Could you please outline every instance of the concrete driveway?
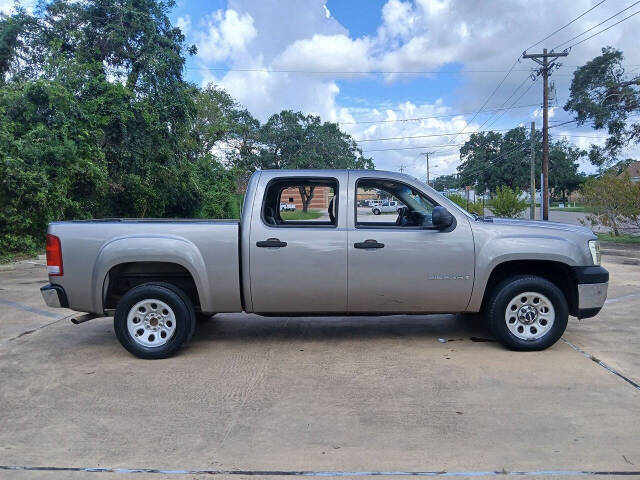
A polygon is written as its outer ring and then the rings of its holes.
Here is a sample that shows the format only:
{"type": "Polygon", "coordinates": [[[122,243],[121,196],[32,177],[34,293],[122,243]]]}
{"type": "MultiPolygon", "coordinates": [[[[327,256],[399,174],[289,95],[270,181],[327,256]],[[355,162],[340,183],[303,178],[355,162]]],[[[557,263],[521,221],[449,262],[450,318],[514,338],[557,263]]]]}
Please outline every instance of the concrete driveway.
{"type": "Polygon", "coordinates": [[[640,267],[605,262],[612,279],[608,303],[598,317],[581,321],[572,318],[563,340],[545,352],[511,353],[492,341],[478,318],[454,315],[308,318],[264,318],[252,315],[218,315],[200,324],[192,343],[173,359],[143,361],[130,356],[115,340],[111,319],[97,319],[75,327],[63,316],[71,312],[49,309],[41,302],[38,287],[47,281],[43,266],[31,265],[0,274],[0,479],[68,478],[289,478],[299,474],[359,477],[434,476],[483,477],[527,475],[531,477],[583,476],[616,477],[623,473],[640,476],[640,323],[640,267]]]}

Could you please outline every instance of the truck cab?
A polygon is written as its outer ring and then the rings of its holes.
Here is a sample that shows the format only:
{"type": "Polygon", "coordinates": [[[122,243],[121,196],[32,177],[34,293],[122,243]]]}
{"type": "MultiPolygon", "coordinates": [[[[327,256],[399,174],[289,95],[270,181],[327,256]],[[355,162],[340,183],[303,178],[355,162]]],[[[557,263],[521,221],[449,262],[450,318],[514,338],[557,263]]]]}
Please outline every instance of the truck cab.
{"type": "Polygon", "coordinates": [[[249,241],[243,243],[243,258],[248,258],[243,275],[248,311],[263,313],[380,313],[384,312],[403,313],[464,311],[470,299],[474,275],[474,245],[469,220],[460,210],[450,208],[451,224],[444,228],[433,223],[433,209],[446,203],[446,199],[429,196],[416,181],[407,176],[373,171],[297,171],[289,173],[278,171],[265,171],[254,177],[248,191],[255,191],[253,204],[243,211],[242,226],[250,222],[249,241]],[[273,207],[279,203],[283,192],[302,188],[332,195],[320,217],[313,220],[284,221],[273,207]],[[370,210],[354,207],[368,191],[397,198],[407,207],[393,215],[375,215],[370,210]],[[428,280],[426,273],[455,276],[458,280],[444,281],[428,280]]]}

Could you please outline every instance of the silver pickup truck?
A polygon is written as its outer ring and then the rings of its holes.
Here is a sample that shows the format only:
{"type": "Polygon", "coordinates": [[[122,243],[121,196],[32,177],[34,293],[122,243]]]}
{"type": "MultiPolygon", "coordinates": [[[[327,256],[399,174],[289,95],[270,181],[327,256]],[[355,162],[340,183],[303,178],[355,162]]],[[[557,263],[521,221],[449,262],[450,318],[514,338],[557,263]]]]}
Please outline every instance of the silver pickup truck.
{"type": "Polygon", "coordinates": [[[466,313],[482,312],[495,338],[513,350],[540,350],[554,344],[565,331],[569,314],[581,318],[596,316],[606,300],[609,273],[600,265],[599,245],[594,234],[587,228],[557,223],[477,217],[470,214],[413,177],[392,172],[344,170],[257,171],[250,179],[240,220],[151,220],[115,219],[50,223],[47,236],[47,263],[50,283],[41,289],[46,305],[88,312],[83,319],[113,315],[116,335],[126,350],[142,358],[159,358],[171,355],[193,336],[197,317],[223,312],[252,312],[264,315],[303,315],[466,313]],[[372,198],[397,198],[404,205],[397,214],[374,216],[364,202],[372,198]],[[293,197],[303,191],[310,197],[307,211],[283,218],[279,206],[293,197]]]}

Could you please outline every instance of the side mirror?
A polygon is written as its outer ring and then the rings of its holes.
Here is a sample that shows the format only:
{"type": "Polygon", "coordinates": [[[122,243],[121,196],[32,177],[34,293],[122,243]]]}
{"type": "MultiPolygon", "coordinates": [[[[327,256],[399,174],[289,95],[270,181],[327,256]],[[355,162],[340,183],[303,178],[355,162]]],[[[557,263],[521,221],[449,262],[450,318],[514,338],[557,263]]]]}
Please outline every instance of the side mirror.
{"type": "Polygon", "coordinates": [[[441,229],[445,229],[451,226],[454,220],[453,216],[445,207],[441,206],[436,206],[432,212],[432,223],[434,227],[441,229]]]}

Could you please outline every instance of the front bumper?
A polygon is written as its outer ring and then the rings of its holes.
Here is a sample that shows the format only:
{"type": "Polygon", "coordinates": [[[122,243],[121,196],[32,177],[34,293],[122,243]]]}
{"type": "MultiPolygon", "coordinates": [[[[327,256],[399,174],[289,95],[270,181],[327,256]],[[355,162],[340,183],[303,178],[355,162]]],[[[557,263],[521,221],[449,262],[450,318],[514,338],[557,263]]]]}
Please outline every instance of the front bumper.
{"type": "Polygon", "coordinates": [[[609,274],[607,270],[600,266],[590,266],[586,267],[574,267],[577,281],[578,307],[577,318],[587,318],[595,316],[600,311],[606,300],[608,288],[609,274]]]}
{"type": "Polygon", "coordinates": [[[58,285],[48,284],[40,288],[41,294],[46,305],[50,307],[59,308],[68,308],[68,300],[64,288],[58,285]]]}

